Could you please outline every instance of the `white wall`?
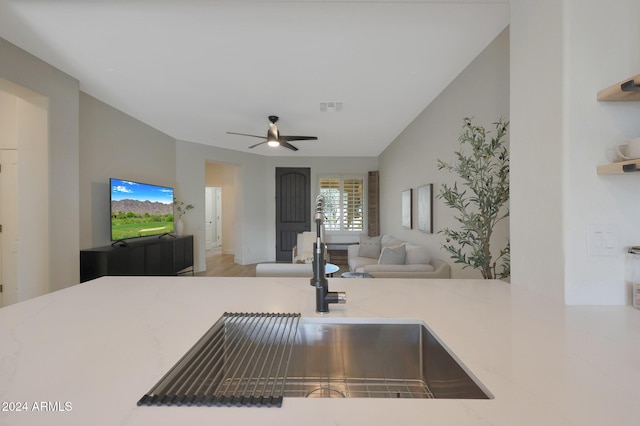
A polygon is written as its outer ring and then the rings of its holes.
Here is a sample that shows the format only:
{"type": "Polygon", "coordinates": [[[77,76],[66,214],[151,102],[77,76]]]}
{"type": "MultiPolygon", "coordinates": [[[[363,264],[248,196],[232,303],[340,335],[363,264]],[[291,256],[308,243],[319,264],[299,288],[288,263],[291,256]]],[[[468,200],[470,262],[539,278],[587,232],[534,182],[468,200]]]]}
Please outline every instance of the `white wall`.
{"type": "Polygon", "coordinates": [[[3,86],[9,82],[0,80],[0,149],[17,149],[17,106],[18,98],[16,95],[8,93],[3,86]]]}
{"type": "Polygon", "coordinates": [[[557,299],[563,299],[564,265],[563,232],[563,160],[565,156],[563,145],[563,89],[562,82],[563,62],[562,1],[552,0],[533,1],[525,0],[516,0],[511,2],[511,209],[511,242],[512,282],[530,287],[557,299]]]}
{"type": "Polygon", "coordinates": [[[640,71],[640,40],[637,19],[640,14],[640,4],[635,0],[511,0],[511,78],[512,238],[513,281],[570,304],[629,304],[628,259],[624,247],[640,243],[638,176],[597,176],[596,166],[607,162],[605,151],[608,147],[640,134],[640,103],[600,103],[596,101],[596,92],[640,71]],[[618,231],[618,246],[613,256],[589,256],[587,244],[587,227],[592,224],[613,225],[618,231]]]}
{"type": "Polygon", "coordinates": [[[564,225],[565,253],[565,299],[567,304],[621,304],[630,303],[631,288],[628,279],[630,255],[625,254],[625,246],[640,245],[640,175],[600,176],[595,173],[596,165],[607,163],[606,149],[630,138],[640,136],[640,102],[606,103],[596,101],[596,92],[628,77],[640,74],[640,2],[636,0],[565,0],[563,27],[565,49],[564,66],[564,101],[566,105],[564,143],[567,154],[564,160],[566,179],[564,195],[565,205],[564,225]],[[619,238],[616,253],[611,256],[589,256],[587,244],[587,227],[593,224],[611,225],[617,230],[619,238]]]}
{"type": "Polygon", "coordinates": [[[48,139],[48,99],[38,96],[33,96],[26,98],[18,98],[17,107],[18,182],[18,266],[18,300],[22,301],[48,293],[50,288],[50,271],[49,230],[56,225],[50,223],[50,217],[42,212],[50,211],[51,198],[55,199],[56,194],[50,194],[50,189],[48,185],[49,169],[47,154],[49,146],[48,139]]]}
{"type": "MultiPolygon", "coordinates": [[[[490,130],[493,123],[501,117],[509,119],[509,31],[505,30],[406,128],[380,156],[380,190],[381,208],[380,213],[382,233],[428,247],[435,257],[439,257],[451,263],[453,277],[460,278],[468,277],[481,278],[480,272],[469,268],[463,269],[452,261],[447,253],[440,249],[445,238],[436,232],[445,227],[456,229],[460,226],[452,217],[456,212],[435,197],[442,183],[453,183],[456,176],[446,171],[437,171],[437,160],[450,161],[455,159],[453,152],[460,148],[458,141],[464,117],[474,117],[474,122],[490,130]],[[414,197],[418,186],[434,183],[434,234],[421,233],[415,228],[410,230],[402,227],[401,218],[401,192],[413,187],[414,197]]],[[[505,244],[509,234],[508,219],[496,227],[495,241],[501,247],[493,247],[494,255],[505,244]]],[[[417,212],[414,207],[414,219],[417,212]]]]}
{"type": "Polygon", "coordinates": [[[175,139],[80,91],[80,248],[96,247],[110,244],[110,201],[109,178],[126,179],[163,186],[176,187],[175,139]]]}
{"type": "Polygon", "coordinates": [[[47,175],[48,212],[47,217],[48,225],[40,243],[46,245],[48,253],[48,291],[58,290],[79,282],[79,151],[78,124],[79,118],[78,81],[56,69],[5,40],[0,38],[0,77],[48,99],[48,148],[46,153],[47,175]]]}
{"type": "MultiPolygon", "coordinates": [[[[0,96],[0,148],[15,150],[18,163],[16,181],[3,187],[13,194],[2,194],[2,202],[15,202],[15,221],[3,217],[3,235],[15,235],[17,242],[3,238],[3,244],[11,245],[16,244],[17,252],[14,258],[6,258],[0,259],[3,276],[11,281],[3,281],[5,294],[4,303],[13,303],[26,300],[49,292],[49,216],[41,213],[49,210],[48,164],[48,100],[29,90],[4,80],[0,80],[0,96]]],[[[7,246],[4,253],[14,252],[7,246]]]]}

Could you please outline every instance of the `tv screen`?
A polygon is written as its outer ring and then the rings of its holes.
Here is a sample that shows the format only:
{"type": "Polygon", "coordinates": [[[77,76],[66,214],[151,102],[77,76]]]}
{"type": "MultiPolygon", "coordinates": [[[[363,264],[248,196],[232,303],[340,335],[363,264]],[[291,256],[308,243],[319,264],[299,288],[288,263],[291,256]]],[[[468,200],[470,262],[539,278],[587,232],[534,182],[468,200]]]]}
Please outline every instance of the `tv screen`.
{"type": "Polygon", "coordinates": [[[110,182],[111,212],[111,241],[119,241],[127,239],[160,235],[173,232],[174,228],[173,217],[173,203],[174,193],[173,188],[111,178],[110,182]]]}

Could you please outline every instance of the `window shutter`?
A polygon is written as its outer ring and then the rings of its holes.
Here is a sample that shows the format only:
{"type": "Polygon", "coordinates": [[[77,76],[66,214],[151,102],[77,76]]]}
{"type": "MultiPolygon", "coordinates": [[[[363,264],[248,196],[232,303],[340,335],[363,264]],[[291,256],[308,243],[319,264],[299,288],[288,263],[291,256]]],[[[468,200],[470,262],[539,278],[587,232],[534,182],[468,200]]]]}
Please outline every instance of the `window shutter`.
{"type": "Polygon", "coordinates": [[[320,178],[320,193],[324,196],[325,202],[325,231],[336,231],[341,229],[341,206],[340,202],[341,198],[340,189],[340,178],[320,178]]]}
{"type": "Polygon", "coordinates": [[[365,194],[363,193],[364,187],[364,182],[362,178],[325,177],[320,179],[320,194],[324,196],[325,200],[325,230],[330,231],[364,231],[364,214],[365,194]]]}
{"type": "Polygon", "coordinates": [[[343,181],[343,207],[344,215],[343,230],[356,231],[362,231],[363,229],[363,183],[362,179],[354,179],[350,178],[343,181]]]}
{"type": "Polygon", "coordinates": [[[379,171],[370,171],[368,174],[368,199],[367,203],[368,207],[368,235],[372,237],[380,235],[379,226],[379,171]]]}

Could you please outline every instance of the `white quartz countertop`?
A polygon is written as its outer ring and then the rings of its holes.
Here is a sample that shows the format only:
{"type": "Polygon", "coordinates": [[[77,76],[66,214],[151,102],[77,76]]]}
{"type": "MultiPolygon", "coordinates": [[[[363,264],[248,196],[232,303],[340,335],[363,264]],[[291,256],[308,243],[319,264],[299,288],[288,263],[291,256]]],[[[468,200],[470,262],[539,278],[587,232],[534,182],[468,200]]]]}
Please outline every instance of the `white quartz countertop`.
{"type": "Polygon", "coordinates": [[[494,396],[493,400],[325,399],[285,398],[282,408],[250,407],[138,407],[136,403],[224,312],[299,312],[304,317],[319,317],[315,312],[315,290],[302,278],[112,277],[105,277],[50,294],[0,309],[0,425],[250,425],[546,425],[640,425],[640,312],[628,307],[571,307],[547,300],[522,288],[498,281],[456,280],[329,279],[330,291],[347,291],[347,305],[331,305],[327,318],[402,318],[423,320],[488,389],[494,396]]]}

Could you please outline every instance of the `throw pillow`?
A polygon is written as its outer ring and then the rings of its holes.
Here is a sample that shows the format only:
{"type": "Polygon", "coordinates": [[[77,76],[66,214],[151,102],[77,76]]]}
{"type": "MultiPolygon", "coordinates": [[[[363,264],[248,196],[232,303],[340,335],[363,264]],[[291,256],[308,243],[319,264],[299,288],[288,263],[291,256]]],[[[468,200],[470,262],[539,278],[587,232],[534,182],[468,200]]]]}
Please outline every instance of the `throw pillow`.
{"type": "Polygon", "coordinates": [[[394,247],[403,244],[403,241],[399,240],[392,236],[388,235],[383,235],[383,236],[381,240],[381,247],[394,247]]]}
{"type": "Polygon", "coordinates": [[[384,247],[381,252],[378,264],[383,265],[403,265],[405,262],[406,250],[404,245],[393,247],[384,247]]]}
{"type": "Polygon", "coordinates": [[[425,247],[408,244],[405,244],[406,252],[406,264],[429,264],[431,260],[431,257],[428,250],[425,247]]]}
{"type": "Polygon", "coordinates": [[[360,235],[360,242],[358,254],[359,257],[365,257],[375,259],[379,257],[381,248],[381,236],[373,237],[369,237],[365,235],[360,235]]]}

